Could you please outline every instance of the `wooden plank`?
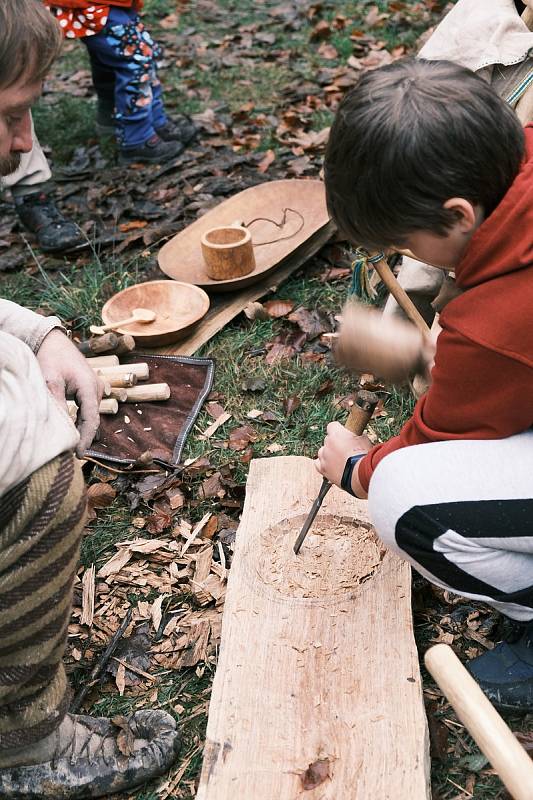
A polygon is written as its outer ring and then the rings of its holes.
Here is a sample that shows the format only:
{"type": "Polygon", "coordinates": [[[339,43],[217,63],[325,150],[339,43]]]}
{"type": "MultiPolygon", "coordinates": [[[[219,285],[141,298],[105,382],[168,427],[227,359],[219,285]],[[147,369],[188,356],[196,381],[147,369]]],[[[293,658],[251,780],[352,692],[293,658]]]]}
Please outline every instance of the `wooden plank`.
{"type": "Polygon", "coordinates": [[[331,221],[296,250],[275,270],[266,274],[261,280],[251,286],[234,293],[211,294],[211,307],[208,313],[195,329],[190,336],[174,344],[152,351],[161,354],[192,356],[217,333],[240,313],[251,302],[274,290],[328,242],[336,229],[331,221]]]}
{"type": "Polygon", "coordinates": [[[292,555],[293,542],[322,482],[310,460],[299,457],[279,457],[252,461],[242,522],[239,528],[223,618],[222,646],[211,699],[204,760],[197,800],[372,800],[426,800],[430,797],[428,740],[417,654],[413,636],[410,600],[410,567],[390,553],[383,550],[368,522],[366,504],[333,487],[298,556],[292,555]]]}

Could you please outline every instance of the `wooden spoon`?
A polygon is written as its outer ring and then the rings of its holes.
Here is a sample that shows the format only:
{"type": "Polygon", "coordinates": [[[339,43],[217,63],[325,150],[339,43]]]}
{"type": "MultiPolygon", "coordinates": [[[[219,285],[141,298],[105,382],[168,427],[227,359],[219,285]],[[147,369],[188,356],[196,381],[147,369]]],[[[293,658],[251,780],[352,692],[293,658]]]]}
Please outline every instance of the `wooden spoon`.
{"type": "Polygon", "coordinates": [[[98,326],[94,325],[90,326],[90,332],[97,335],[101,335],[111,330],[115,330],[126,325],[134,323],[140,323],[145,324],[153,322],[156,318],[156,313],[152,310],[144,308],[134,308],[130,317],[102,326],[98,326]]]}

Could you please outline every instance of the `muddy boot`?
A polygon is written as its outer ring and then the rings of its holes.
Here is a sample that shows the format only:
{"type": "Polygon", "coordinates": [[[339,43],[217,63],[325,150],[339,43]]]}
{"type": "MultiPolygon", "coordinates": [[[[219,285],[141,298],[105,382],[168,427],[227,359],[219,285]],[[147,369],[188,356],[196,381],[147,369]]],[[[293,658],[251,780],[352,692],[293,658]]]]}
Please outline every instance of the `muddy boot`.
{"type": "Polygon", "coordinates": [[[128,790],[164,773],[173,763],[179,750],[180,740],[173,717],[162,711],[143,710],[126,717],[115,718],[116,725],[110,719],[68,714],[55,732],[39,742],[16,750],[0,751],[0,797],[4,800],[69,800],[77,798],[97,798],[128,790]]]}
{"type": "Polygon", "coordinates": [[[87,243],[86,238],[76,223],[65,218],[59,210],[52,197],[45,193],[34,193],[15,197],[15,207],[19,218],[25,228],[36,236],[39,247],[45,252],[53,252],[69,250],[87,243]]]}
{"type": "Polygon", "coordinates": [[[466,666],[483,691],[495,706],[502,709],[523,712],[533,712],[533,621],[517,626],[517,632],[506,641],[497,644],[494,648],[469,662],[466,666]]]}
{"type": "Polygon", "coordinates": [[[191,119],[184,115],[180,115],[172,120],[168,119],[164,126],[156,129],[156,133],[162,140],[167,142],[172,141],[180,141],[183,145],[187,145],[197,136],[199,129],[192,121],[191,119]]]}
{"type": "Polygon", "coordinates": [[[173,141],[165,142],[159,136],[155,135],[145,143],[134,147],[124,147],[120,149],[119,162],[124,165],[138,163],[151,163],[160,164],[165,163],[175,158],[183,152],[184,146],[181,141],[173,141]]]}

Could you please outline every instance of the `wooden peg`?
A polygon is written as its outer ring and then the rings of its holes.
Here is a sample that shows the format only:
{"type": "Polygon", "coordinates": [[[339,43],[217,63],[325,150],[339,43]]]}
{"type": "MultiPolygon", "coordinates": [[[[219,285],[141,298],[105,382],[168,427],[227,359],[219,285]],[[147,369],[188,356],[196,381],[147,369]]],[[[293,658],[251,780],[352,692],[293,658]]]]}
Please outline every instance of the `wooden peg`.
{"type": "Polygon", "coordinates": [[[136,386],[127,390],[127,402],[139,402],[162,401],[168,400],[170,397],[170,387],[165,383],[160,383],[158,384],[145,384],[136,386]]]}
{"type": "Polygon", "coordinates": [[[134,373],[137,377],[138,380],[145,380],[149,378],[149,365],[145,362],[144,362],[130,364],[105,367],[97,367],[96,370],[99,375],[107,380],[111,381],[115,378],[134,373]]]}

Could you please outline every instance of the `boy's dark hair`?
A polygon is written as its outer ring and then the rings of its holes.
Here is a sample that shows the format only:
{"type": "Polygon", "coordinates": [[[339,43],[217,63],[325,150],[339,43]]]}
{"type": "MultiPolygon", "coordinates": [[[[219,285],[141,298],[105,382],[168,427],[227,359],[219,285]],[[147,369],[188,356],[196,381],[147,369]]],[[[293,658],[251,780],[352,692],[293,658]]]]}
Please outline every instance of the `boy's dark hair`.
{"type": "Polygon", "coordinates": [[[28,83],[44,79],[60,50],[62,42],[62,33],[57,21],[39,0],[0,0],[0,89],[7,89],[26,75],[28,83]]]}
{"type": "Polygon", "coordinates": [[[519,171],[525,148],[523,128],[515,114],[484,80],[468,69],[451,62],[405,59],[374,71],[362,73],[359,82],[342,101],[332,127],[325,157],[325,179],[328,209],[339,230],[353,243],[372,249],[401,246],[407,235],[417,230],[425,230],[444,235],[456,220],[455,212],[443,208],[443,203],[453,197],[461,197],[481,206],[487,216],[498,205],[519,171]]]}

